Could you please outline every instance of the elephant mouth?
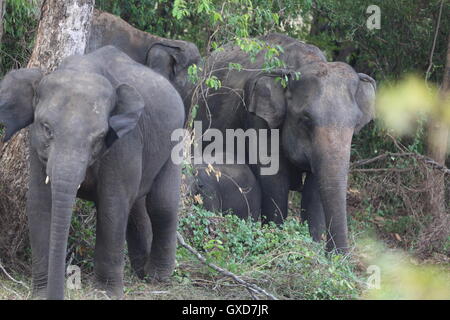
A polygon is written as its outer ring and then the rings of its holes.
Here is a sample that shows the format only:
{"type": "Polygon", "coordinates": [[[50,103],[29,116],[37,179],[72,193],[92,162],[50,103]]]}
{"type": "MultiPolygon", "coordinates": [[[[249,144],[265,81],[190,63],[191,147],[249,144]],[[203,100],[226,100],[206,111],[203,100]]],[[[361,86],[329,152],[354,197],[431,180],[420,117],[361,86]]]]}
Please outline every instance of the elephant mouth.
{"type": "Polygon", "coordinates": [[[313,167],[311,165],[311,157],[305,152],[299,148],[296,151],[287,153],[289,161],[299,170],[303,172],[311,172],[313,171],[313,167]]]}
{"type": "Polygon", "coordinates": [[[305,160],[304,161],[300,161],[296,166],[297,168],[303,172],[313,172],[313,166],[312,168],[311,163],[309,158],[306,154],[305,156],[305,160]]]}
{"type": "Polygon", "coordinates": [[[45,165],[47,165],[48,161],[48,156],[38,155],[39,160],[45,165]]]}

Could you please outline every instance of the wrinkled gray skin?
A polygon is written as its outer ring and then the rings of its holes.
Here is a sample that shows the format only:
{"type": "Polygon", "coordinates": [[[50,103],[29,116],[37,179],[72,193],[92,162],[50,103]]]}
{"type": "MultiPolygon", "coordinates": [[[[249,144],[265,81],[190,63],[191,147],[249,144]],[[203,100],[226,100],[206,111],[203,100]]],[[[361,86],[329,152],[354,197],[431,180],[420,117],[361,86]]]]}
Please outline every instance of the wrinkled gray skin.
{"type": "Polygon", "coordinates": [[[320,240],[326,232],[328,250],[337,249],[344,252],[348,249],[346,205],[347,178],[352,136],[373,118],[374,113],[375,81],[365,74],[357,74],[348,64],[337,62],[327,62],[322,52],[316,47],[279,34],[270,34],[260,39],[274,45],[281,45],[285,51],[279,58],[287,63],[287,70],[277,70],[270,73],[262,71],[228,71],[229,62],[239,63],[246,69],[262,69],[264,61],[264,53],[259,54],[253,64],[249,57],[237,47],[230,45],[225,46],[223,51],[217,51],[210,56],[206,62],[206,68],[223,69],[212,73],[222,81],[222,88],[208,97],[209,112],[202,100],[197,120],[203,120],[203,128],[212,127],[220,130],[241,128],[280,129],[280,171],[274,176],[260,176],[259,165],[252,167],[262,189],[262,216],[265,221],[274,221],[279,224],[286,218],[288,209],[288,193],[290,189],[297,189],[302,180],[302,175],[306,174],[302,198],[303,218],[308,220],[311,234],[315,240],[320,240]],[[290,78],[288,88],[283,88],[274,78],[286,75],[290,78]],[[288,71],[296,71],[302,73],[298,80],[288,71]]]}
{"type": "Polygon", "coordinates": [[[194,165],[194,175],[188,178],[187,184],[191,195],[200,195],[202,199],[204,208],[210,211],[218,211],[225,214],[230,213],[234,214],[243,219],[251,218],[256,221],[260,218],[261,194],[261,190],[255,176],[249,166],[244,164],[231,165],[229,164],[213,164],[213,171],[205,164],[200,165],[194,165]]]}
{"type": "MultiPolygon", "coordinates": [[[[0,122],[6,125],[6,141],[21,128],[30,126],[31,143],[30,154],[30,177],[27,205],[32,253],[34,294],[52,299],[62,299],[64,295],[64,284],[66,249],[73,205],[76,197],[94,201],[97,208],[97,232],[94,258],[96,278],[101,289],[106,290],[109,295],[119,297],[123,294],[124,249],[129,211],[143,211],[148,210],[153,232],[153,239],[150,252],[141,252],[139,247],[133,247],[133,243],[142,243],[139,233],[130,233],[135,236],[128,240],[135,257],[134,262],[143,264],[139,267],[149,277],[163,280],[172,274],[175,260],[177,217],[181,169],[172,163],[170,155],[173,144],[170,138],[172,131],[183,126],[184,112],[182,100],[174,88],[164,77],[137,63],[114,47],[108,46],[84,56],[75,56],[65,59],[57,70],[44,77],[38,69],[22,69],[8,73],[0,84],[0,122]]],[[[142,226],[134,223],[136,231],[142,226]]]]}
{"type": "Polygon", "coordinates": [[[192,43],[185,41],[162,38],[137,29],[133,27],[119,17],[99,10],[94,10],[94,16],[92,21],[91,31],[86,51],[88,53],[107,45],[112,45],[118,48],[129,56],[135,61],[148,66],[168,79],[174,86],[180,94],[185,104],[186,114],[191,105],[191,96],[194,84],[188,80],[188,67],[194,64],[199,64],[201,58],[197,47],[192,43]]]}

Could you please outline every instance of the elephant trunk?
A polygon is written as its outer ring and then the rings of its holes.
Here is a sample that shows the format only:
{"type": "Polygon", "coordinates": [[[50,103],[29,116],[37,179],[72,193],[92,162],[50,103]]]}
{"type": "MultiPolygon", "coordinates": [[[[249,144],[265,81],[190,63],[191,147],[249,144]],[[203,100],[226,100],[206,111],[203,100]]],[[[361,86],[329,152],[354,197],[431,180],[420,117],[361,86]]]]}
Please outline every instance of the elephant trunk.
{"type": "Polygon", "coordinates": [[[346,196],[351,144],[353,129],[349,128],[338,128],[322,127],[316,129],[314,143],[317,147],[313,155],[313,171],[318,178],[319,188],[325,216],[325,224],[327,236],[327,250],[331,251],[335,249],[339,252],[348,252],[348,237],[346,207],[346,196]]]}
{"type": "Polygon", "coordinates": [[[69,157],[59,154],[49,161],[47,171],[50,176],[52,193],[52,210],[50,234],[49,255],[48,275],[47,298],[53,300],[60,300],[64,299],[65,262],[68,238],[73,208],[78,188],[81,183],[84,179],[87,165],[87,157],[81,157],[78,154],[75,160],[67,160],[69,157]]]}

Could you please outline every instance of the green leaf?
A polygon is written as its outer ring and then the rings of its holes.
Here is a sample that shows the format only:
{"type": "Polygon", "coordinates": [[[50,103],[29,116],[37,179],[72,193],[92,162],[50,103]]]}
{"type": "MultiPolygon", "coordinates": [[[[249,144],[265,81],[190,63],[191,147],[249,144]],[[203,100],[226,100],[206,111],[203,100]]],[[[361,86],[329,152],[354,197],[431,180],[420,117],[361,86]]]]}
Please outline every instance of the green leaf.
{"type": "Polygon", "coordinates": [[[184,0],[175,0],[174,3],[173,7],[172,14],[176,19],[180,20],[184,17],[189,15],[190,14],[188,9],[187,8],[186,1],[184,0]]]}

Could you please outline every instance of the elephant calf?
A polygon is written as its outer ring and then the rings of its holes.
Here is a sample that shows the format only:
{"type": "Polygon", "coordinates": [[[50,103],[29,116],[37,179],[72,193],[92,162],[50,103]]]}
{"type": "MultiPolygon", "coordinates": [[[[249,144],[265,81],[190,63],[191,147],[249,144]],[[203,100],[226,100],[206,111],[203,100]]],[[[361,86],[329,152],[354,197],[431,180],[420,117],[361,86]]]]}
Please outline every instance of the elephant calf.
{"type": "Polygon", "coordinates": [[[95,202],[97,210],[97,222],[94,267],[96,278],[101,287],[111,296],[121,297],[123,292],[124,249],[128,217],[131,210],[138,211],[137,216],[142,216],[142,211],[148,211],[152,227],[153,238],[150,253],[139,252],[140,248],[132,245],[142,242],[139,235],[128,234],[129,245],[135,254],[147,255],[147,259],[140,261],[146,265],[141,267],[151,278],[164,279],[171,275],[175,260],[177,217],[181,176],[180,167],[173,163],[170,156],[174,144],[171,140],[171,132],[182,127],[185,120],[183,102],[175,88],[163,76],[136,62],[113,46],[106,46],[87,55],[70,57],[64,60],[58,69],[46,76],[38,69],[21,69],[8,73],[0,84],[0,122],[6,125],[6,140],[10,139],[18,130],[30,126],[31,145],[30,152],[30,176],[27,206],[32,252],[34,294],[52,299],[62,299],[64,295],[64,283],[66,250],[73,205],[77,196],[95,202]]]}
{"type": "Polygon", "coordinates": [[[243,219],[251,218],[256,221],[260,216],[261,190],[259,184],[249,166],[242,164],[214,164],[213,166],[203,165],[194,165],[195,172],[188,182],[190,195],[200,195],[204,208],[210,211],[218,211],[225,214],[230,213],[234,214],[243,219]]]}

